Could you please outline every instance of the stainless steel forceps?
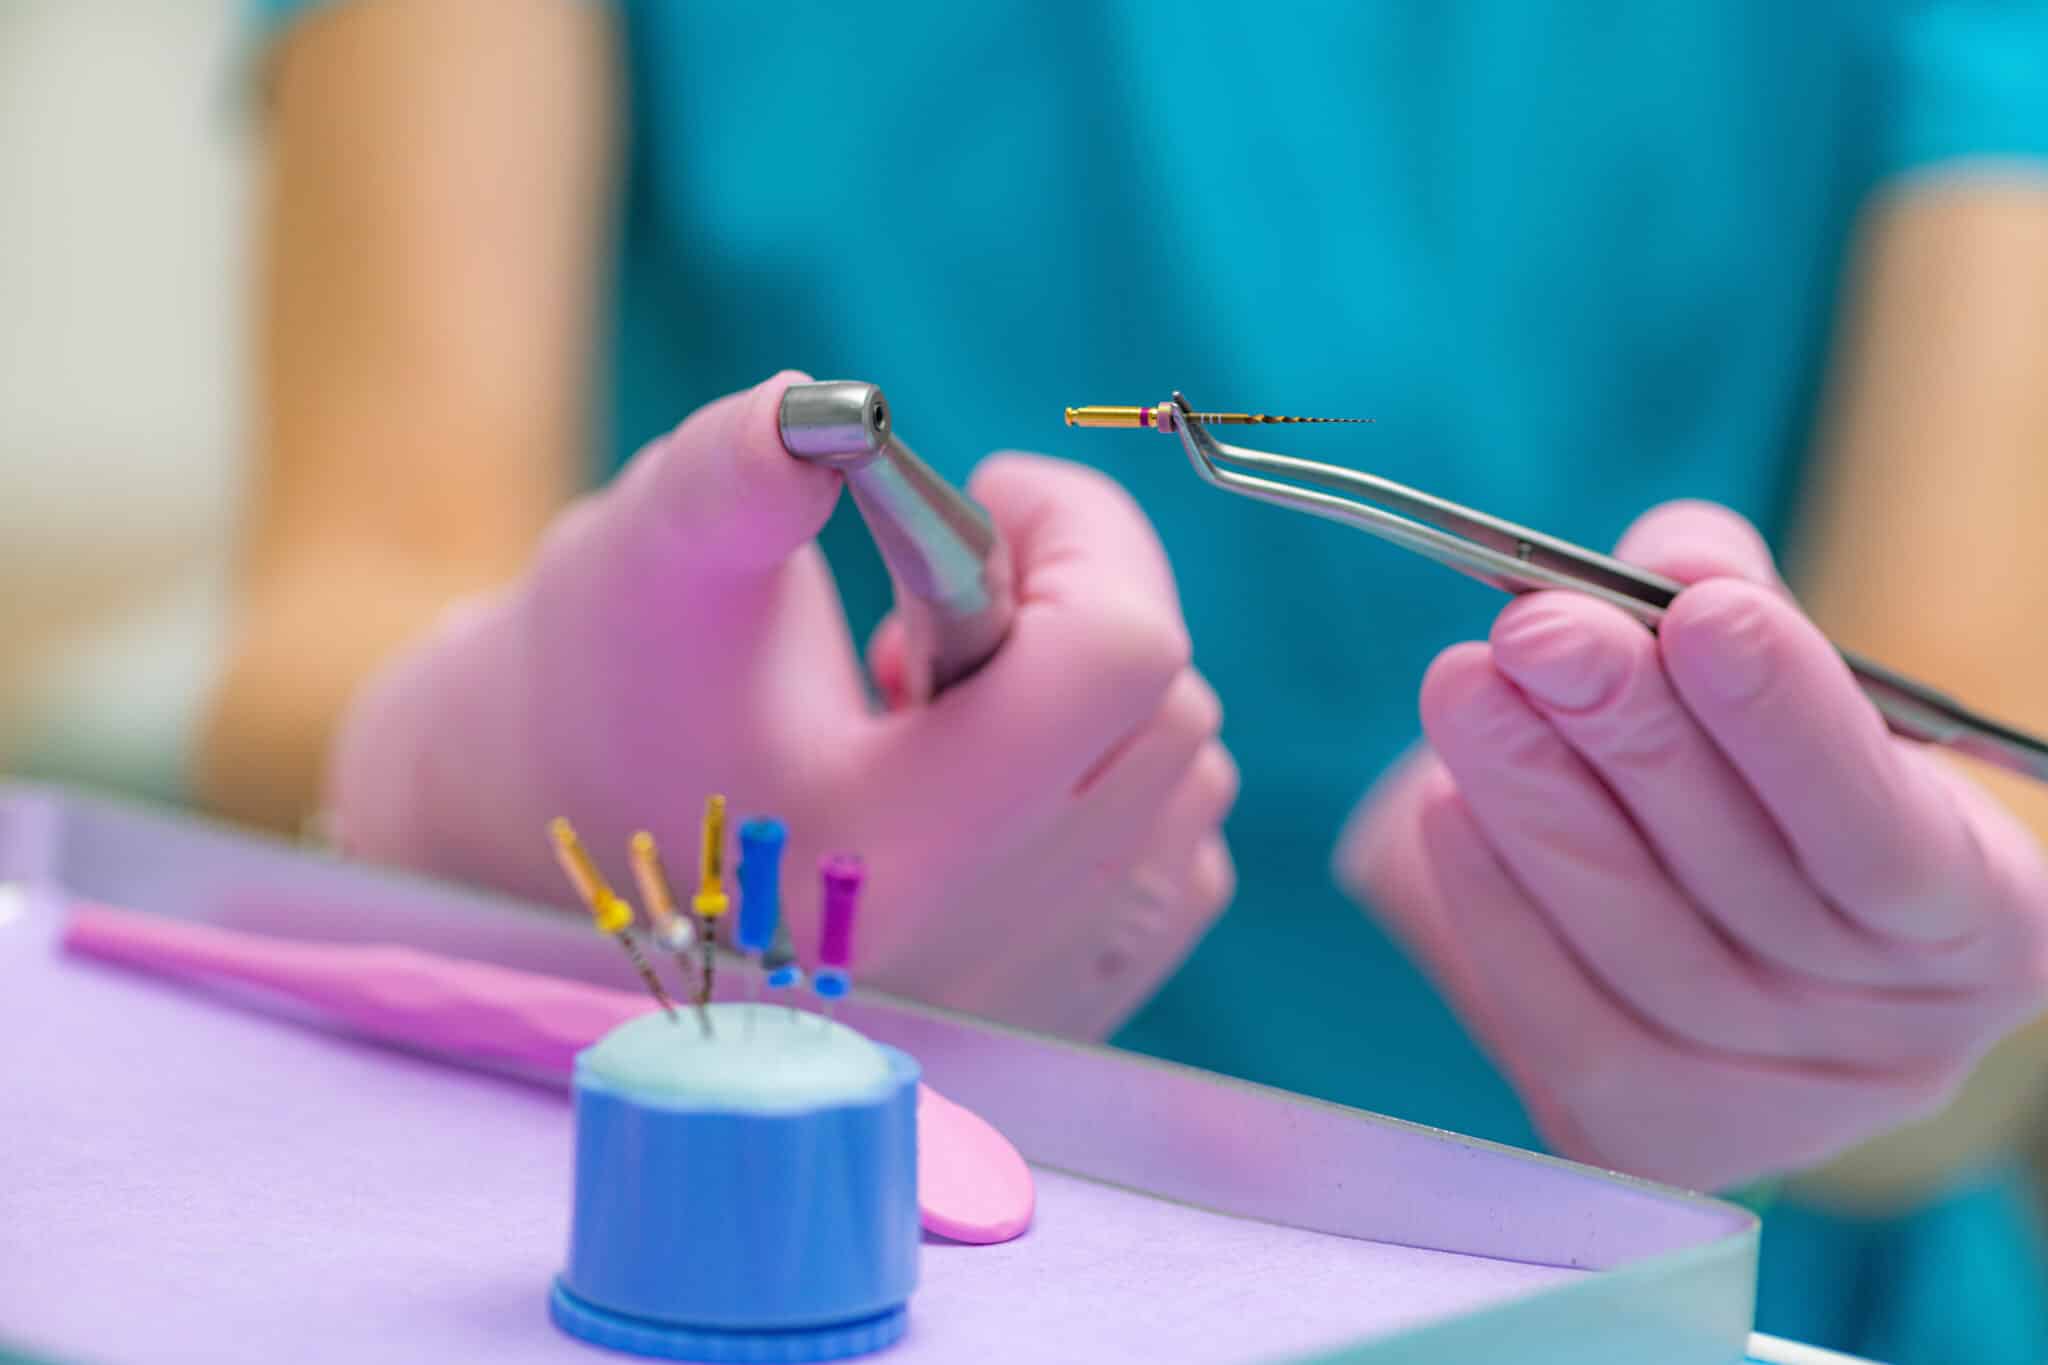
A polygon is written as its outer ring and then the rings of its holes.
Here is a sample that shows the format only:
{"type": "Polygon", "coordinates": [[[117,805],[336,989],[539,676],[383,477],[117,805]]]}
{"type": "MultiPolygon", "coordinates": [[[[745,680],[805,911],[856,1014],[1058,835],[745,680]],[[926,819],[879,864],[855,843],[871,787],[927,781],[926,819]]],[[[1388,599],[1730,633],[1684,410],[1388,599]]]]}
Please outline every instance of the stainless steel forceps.
{"type": "MultiPolygon", "coordinates": [[[[1541,533],[1376,476],[1306,460],[1247,449],[1217,441],[1178,390],[1172,396],[1173,427],[1198,474],[1212,486],[1361,529],[1511,594],[1557,588],[1583,593],[1615,605],[1654,630],[1682,584],[1541,533]],[[1304,489],[1262,474],[1320,486],[1304,489]]],[[[1937,691],[1837,647],[1854,676],[1896,735],[1950,749],[2011,772],[2048,783],[2048,742],[1978,714],[1937,691]]]]}

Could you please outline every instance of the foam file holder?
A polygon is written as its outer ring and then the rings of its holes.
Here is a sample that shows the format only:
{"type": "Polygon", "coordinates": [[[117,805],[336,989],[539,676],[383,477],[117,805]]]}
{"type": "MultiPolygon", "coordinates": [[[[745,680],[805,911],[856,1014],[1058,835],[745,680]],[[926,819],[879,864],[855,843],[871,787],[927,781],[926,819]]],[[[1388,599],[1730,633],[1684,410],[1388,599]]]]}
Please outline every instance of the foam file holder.
{"type": "MultiPolygon", "coordinates": [[[[9,1165],[0,1218],[0,1348],[55,1361],[389,1361],[596,1362],[610,1358],[551,1326],[543,1303],[569,1243],[573,1120],[561,1089],[372,1045],[258,998],[233,1000],[58,954],[56,936],[73,897],[305,940],[393,943],[619,985],[618,953],[574,917],[370,868],[147,809],[0,783],[0,881],[16,888],[0,915],[0,1145],[9,1165]]],[[[1758,1239],[1754,1216],[1729,1204],[1116,1051],[1052,1041],[860,992],[840,1004],[840,1019],[913,1057],[933,1086],[991,1120],[1032,1162],[1040,1184],[1037,1223],[1017,1242],[977,1249],[926,1239],[906,1334],[876,1361],[1326,1361],[1722,1365],[1742,1360],[1751,1325],[1758,1239]]]]}

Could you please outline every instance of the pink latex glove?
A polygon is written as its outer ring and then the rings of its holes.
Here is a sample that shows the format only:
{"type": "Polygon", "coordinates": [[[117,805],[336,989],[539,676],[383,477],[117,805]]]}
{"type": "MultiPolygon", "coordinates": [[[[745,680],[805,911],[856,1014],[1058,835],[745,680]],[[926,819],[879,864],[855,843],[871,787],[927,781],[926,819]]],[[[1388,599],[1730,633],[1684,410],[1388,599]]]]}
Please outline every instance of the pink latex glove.
{"type": "MultiPolygon", "coordinates": [[[[1047,458],[1006,454],[984,462],[970,485],[1014,555],[1018,602],[1011,637],[985,669],[923,708],[878,712],[871,706],[829,569],[814,542],[843,486],[839,474],[789,457],[776,429],[787,373],[709,405],[639,453],[615,482],[562,514],[524,577],[505,591],[455,610],[358,698],[332,756],[330,818],[350,852],[567,906],[575,900],[553,864],[546,821],[566,814],[618,886],[631,886],[624,855],[634,829],[653,831],[679,884],[694,878],[703,797],[723,791],[736,818],[773,812],[791,829],[782,886],[798,951],[816,949],[819,855],[858,850],[870,869],[856,944],[858,980],[1026,1027],[1090,1037],[1109,1032],[1176,966],[1230,896],[1234,874],[1218,828],[1236,793],[1236,769],[1218,742],[1220,704],[1189,663],[1188,639],[1165,555],[1135,504],[1106,477],[1047,458]]],[[[900,637],[890,628],[877,634],[878,669],[900,675],[900,637]]]]}
{"type": "Polygon", "coordinates": [[[1499,615],[1488,643],[1459,644],[1434,662],[1421,691],[1427,746],[1389,776],[1356,814],[1338,852],[1339,877],[1403,935],[1519,1090],[1546,1139],[1563,1156],[1710,1190],[1795,1170],[1940,1105],[1988,1046],[2036,1012],[2048,991],[2048,876],[2037,842],[1990,797],[1926,751],[1891,736],[1827,642],[1790,600],[1758,535],[1729,511],[1689,502],[1652,511],[1624,537],[1618,556],[1688,583],[1655,636],[1611,607],[1580,595],[1547,592],[1517,599],[1499,615]]]}

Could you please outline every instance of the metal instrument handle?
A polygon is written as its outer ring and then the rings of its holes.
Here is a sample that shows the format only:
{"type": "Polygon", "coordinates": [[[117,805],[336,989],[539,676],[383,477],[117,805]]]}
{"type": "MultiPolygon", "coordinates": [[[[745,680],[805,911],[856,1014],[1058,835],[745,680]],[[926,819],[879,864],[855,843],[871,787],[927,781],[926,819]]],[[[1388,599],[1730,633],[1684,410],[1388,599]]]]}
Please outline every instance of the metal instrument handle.
{"type": "MultiPolygon", "coordinates": [[[[1200,478],[1226,491],[1355,527],[1511,594],[1556,588],[1584,593],[1619,607],[1654,631],[1682,584],[1545,534],[1367,473],[1218,442],[1193,415],[1185,398],[1176,391],[1177,433],[1200,478]],[[1236,471],[1239,466],[1317,486],[1304,488],[1236,471]]],[[[2048,741],[1978,714],[1936,690],[1837,646],[1838,653],[1894,734],[1950,749],[2010,772],[2048,783],[2048,741]]]]}

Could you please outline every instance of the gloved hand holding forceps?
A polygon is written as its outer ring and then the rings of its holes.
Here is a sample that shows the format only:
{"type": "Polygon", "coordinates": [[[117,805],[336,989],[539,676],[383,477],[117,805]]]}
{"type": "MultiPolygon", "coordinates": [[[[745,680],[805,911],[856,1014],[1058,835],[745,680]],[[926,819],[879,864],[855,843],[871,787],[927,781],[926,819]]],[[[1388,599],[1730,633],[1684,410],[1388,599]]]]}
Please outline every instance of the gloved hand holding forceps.
{"type": "Polygon", "coordinates": [[[1758,534],[1725,509],[1682,502],[1646,514],[1619,544],[1618,557],[1687,583],[1654,635],[1615,607],[1572,592],[1540,592],[1508,604],[1485,641],[1457,645],[1439,656],[1420,689],[1426,743],[1360,805],[1337,855],[1339,879],[1392,921],[1516,1084],[1551,1144],[1574,1158],[1713,1190],[1798,1169],[1941,1105],[1987,1048],[2039,1011],[2048,990],[2048,875],[2038,843],[2001,805],[1932,752],[1892,735],[1834,650],[1789,597],[1758,534]]]}

